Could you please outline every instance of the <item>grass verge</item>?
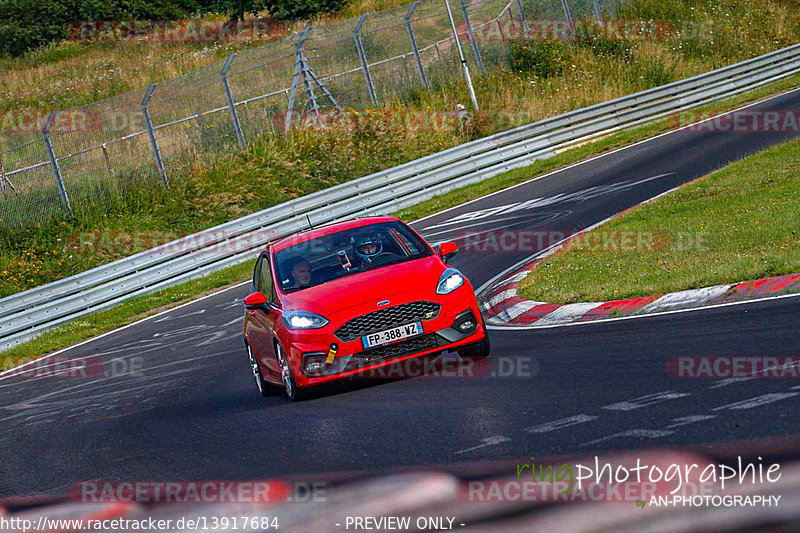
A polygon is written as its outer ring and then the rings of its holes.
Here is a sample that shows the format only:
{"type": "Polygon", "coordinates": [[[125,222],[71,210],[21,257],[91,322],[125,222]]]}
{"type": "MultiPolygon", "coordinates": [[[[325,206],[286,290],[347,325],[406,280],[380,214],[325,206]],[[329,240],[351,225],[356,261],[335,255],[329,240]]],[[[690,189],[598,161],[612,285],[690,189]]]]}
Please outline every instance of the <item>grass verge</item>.
{"type": "MultiPolygon", "coordinates": [[[[174,307],[197,298],[207,293],[245,281],[252,276],[252,263],[247,263],[213,273],[206,277],[188,282],[150,294],[133,298],[112,309],[88,315],[68,324],[56,328],[29,342],[0,354],[0,368],[9,368],[22,362],[72,345],[155,314],[165,308],[174,307]]],[[[440,211],[537,177],[552,171],[586,159],[654,136],[669,131],[671,126],[665,119],[604,137],[587,144],[565,151],[550,159],[537,161],[530,166],[508,172],[480,183],[471,185],[433,198],[396,213],[403,220],[412,221],[440,211]]],[[[696,109],[698,114],[711,116],[797,87],[800,76],[794,76],[750,92],[696,109]]]]}
{"type": "Polygon", "coordinates": [[[520,295],[531,300],[558,303],[613,300],[653,295],[747,280],[800,272],[800,183],[800,140],[794,140],[741,160],[628,213],[579,238],[576,244],[565,248],[540,263],[520,284],[520,295]],[[621,235],[633,236],[626,251],[607,244],[621,235]]]}

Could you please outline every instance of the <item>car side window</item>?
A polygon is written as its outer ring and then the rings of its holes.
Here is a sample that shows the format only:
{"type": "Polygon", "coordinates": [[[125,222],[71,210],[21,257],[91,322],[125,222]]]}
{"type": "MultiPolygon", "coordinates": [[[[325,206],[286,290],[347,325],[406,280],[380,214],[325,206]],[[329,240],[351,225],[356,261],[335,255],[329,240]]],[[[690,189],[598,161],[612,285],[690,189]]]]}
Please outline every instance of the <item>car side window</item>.
{"type": "Polygon", "coordinates": [[[258,278],[257,289],[265,295],[268,301],[275,302],[276,298],[275,289],[272,280],[270,264],[268,255],[265,255],[260,258],[260,263],[258,271],[258,278]]]}

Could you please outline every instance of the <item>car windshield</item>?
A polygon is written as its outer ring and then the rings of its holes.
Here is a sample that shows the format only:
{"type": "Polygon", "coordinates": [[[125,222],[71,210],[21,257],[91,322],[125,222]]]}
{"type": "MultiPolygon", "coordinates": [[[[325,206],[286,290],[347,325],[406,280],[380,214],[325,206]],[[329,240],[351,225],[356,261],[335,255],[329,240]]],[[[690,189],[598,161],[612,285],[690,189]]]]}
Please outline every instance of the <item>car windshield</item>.
{"type": "Polygon", "coordinates": [[[400,222],[386,222],[345,230],[299,243],[275,253],[275,261],[278,283],[282,292],[289,293],[322,284],[332,280],[389,265],[416,259],[431,255],[431,250],[416,234],[400,222]]]}

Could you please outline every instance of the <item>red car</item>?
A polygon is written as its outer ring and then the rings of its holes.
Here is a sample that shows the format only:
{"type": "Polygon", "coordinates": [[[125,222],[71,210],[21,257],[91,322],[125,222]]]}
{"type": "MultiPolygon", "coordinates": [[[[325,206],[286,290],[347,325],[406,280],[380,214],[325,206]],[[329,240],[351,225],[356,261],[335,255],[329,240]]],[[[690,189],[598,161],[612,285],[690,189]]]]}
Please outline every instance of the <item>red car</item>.
{"type": "Polygon", "coordinates": [[[282,386],[290,400],[298,400],[309,387],[349,377],[406,359],[456,349],[462,357],[479,358],[489,356],[490,344],[473,288],[463,274],[446,263],[458,250],[454,242],[443,242],[435,250],[410,227],[393,217],[383,216],[358,219],[317,228],[269,244],[256,261],[253,279],[253,292],[245,300],[244,338],[255,381],[262,395],[269,395],[271,386],[282,386]]]}

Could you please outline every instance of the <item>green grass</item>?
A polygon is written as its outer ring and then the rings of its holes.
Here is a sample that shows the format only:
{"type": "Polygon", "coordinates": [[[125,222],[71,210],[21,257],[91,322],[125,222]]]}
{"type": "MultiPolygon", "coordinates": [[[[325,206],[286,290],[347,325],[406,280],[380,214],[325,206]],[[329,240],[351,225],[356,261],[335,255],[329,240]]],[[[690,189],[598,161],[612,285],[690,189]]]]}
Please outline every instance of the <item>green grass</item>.
{"type": "Polygon", "coordinates": [[[520,295],[531,300],[564,303],[625,299],[800,272],[800,165],[800,140],[794,140],[741,160],[616,219],[587,234],[585,242],[593,243],[604,234],[645,236],[645,243],[652,241],[657,245],[631,246],[626,252],[594,246],[577,246],[562,250],[540,263],[520,284],[520,295]]]}
{"type": "MultiPolygon", "coordinates": [[[[25,361],[66,347],[154,314],[164,308],[173,307],[194,299],[205,293],[245,281],[252,276],[252,264],[247,262],[241,265],[216,272],[206,277],[150,294],[133,298],[110,310],[90,314],[66,325],[58,327],[29,342],[0,354],[0,368],[7,368],[25,361]]],[[[569,150],[549,159],[537,161],[530,166],[508,172],[480,183],[468,186],[428,200],[396,213],[398,217],[409,222],[482,196],[534,178],[548,172],[605,152],[640,141],[670,130],[671,126],[666,119],[611,135],[569,150]]],[[[800,79],[798,75],[744,94],[697,109],[697,113],[711,115],[796,87],[800,79]]]]}

